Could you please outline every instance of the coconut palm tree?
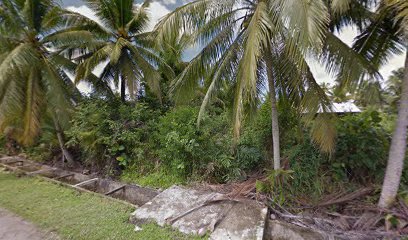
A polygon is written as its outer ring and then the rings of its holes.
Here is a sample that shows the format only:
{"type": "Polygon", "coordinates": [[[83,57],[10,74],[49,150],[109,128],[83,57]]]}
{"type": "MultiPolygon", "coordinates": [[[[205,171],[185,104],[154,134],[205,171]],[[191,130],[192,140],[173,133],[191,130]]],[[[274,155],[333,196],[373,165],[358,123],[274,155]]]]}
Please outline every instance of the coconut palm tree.
{"type": "Polygon", "coordinates": [[[287,93],[301,116],[315,124],[312,128],[314,139],[324,151],[330,151],[334,144],[334,129],[331,123],[332,117],[328,114],[315,114],[319,109],[328,112],[331,106],[329,99],[314,78],[310,70],[307,59],[312,56],[323,63],[331,73],[342,73],[345,78],[360,78],[360,74],[366,71],[368,63],[351,50],[330,31],[330,26],[339,27],[346,20],[341,19],[331,22],[327,4],[321,0],[314,1],[294,0],[244,0],[240,1],[228,0],[196,0],[177,9],[162,19],[156,27],[157,40],[160,41],[181,31],[190,33],[197,43],[204,46],[202,50],[175,80],[172,86],[172,91],[177,101],[184,101],[192,96],[197,88],[205,86],[207,90],[198,118],[198,125],[213,96],[226,82],[235,87],[233,114],[234,135],[236,140],[240,136],[241,122],[248,110],[256,109],[260,94],[264,91],[266,84],[271,99],[274,169],[280,169],[280,156],[278,114],[276,108],[276,100],[279,91],[287,93]],[[354,64],[345,64],[347,59],[355,59],[354,64]]]}
{"type": "MultiPolygon", "coordinates": [[[[77,34],[83,32],[90,33],[92,37],[79,44],[72,44],[66,47],[65,52],[79,64],[76,73],[76,82],[87,78],[97,66],[103,65],[103,69],[99,79],[99,81],[106,85],[115,84],[120,90],[120,96],[123,102],[126,98],[126,89],[131,99],[135,100],[139,91],[145,85],[161,100],[160,79],[160,75],[157,69],[159,65],[166,66],[158,55],[153,50],[153,45],[150,40],[149,33],[146,31],[149,24],[149,18],[147,10],[150,1],[146,1],[141,5],[135,5],[133,0],[104,1],[102,0],[88,0],[84,2],[96,15],[98,19],[92,19],[85,16],[77,16],[74,27],[68,28],[61,31],[70,34],[77,34]]],[[[166,74],[172,74],[172,70],[167,67],[166,74]]]]}
{"type": "MultiPolygon", "coordinates": [[[[406,53],[408,42],[408,2],[403,0],[383,0],[371,2],[379,2],[376,12],[370,20],[369,26],[365,27],[354,43],[353,48],[367,58],[378,68],[386,63],[392,55],[406,53]]],[[[406,144],[408,121],[408,54],[405,63],[405,71],[402,83],[401,98],[398,113],[396,127],[393,134],[383,186],[380,199],[378,205],[381,207],[389,207],[395,200],[398,190],[402,173],[406,150],[406,144]]],[[[334,9],[340,14],[344,13],[350,6],[347,5],[334,9]]],[[[359,2],[359,0],[355,0],[350,2],[359,2]]]]}
{"type": "Polygon", "coordinates": [[[372,80],[373,79],[369,79],[361,83],[354,95],[354,99],[356,100],[356,104],[365,108],[368,107],[374,107],[378,109],[383,109],[386,101],[385,102],[384,94],[385,92],[381,85],[380,81],[372,80]]]}
{"type": "MultiPolygon", "coordinates": [[[[183,60],[183,56],[191,44],[191,40],[190,36],[186,34],[182,34],[178,35],[174,34],[176,35],[170,36],[173,38],[168,38],[161,42],[161,44],[155,44],[154,48],[165,64],[159,64],[159,72],[161,73],[162,79],[160,86],[163,94],[163,106],[169,106],[174,105],[173,101],[169,95],[169,90],[172,80],[184,70],[188,63],[183,60]],[[165,73],[169,67],[174,71],[174,76],[165,73]]],[[[156,43],[153,33],[151,36],[151,42],[156,43]]]]}
{"type": "MultiPolygon", "coordinates": [[[[0,131],[3,132],[6,128],[14,127],[14,137],[22,144],[27,145],[33,143],[35,138],[39,134],[42,120],[47,112],[54,116],[55,126],[59,128],[63,125],[61,121],[67,116],[74,100],[81,95],[63,70],[65,68],[61,56],[52,51],[59,44],[76,41],[65,36],[52,33],[66,25],[69,13],[62,9],[52,0],[5,0],[0,3],[0,131]]],[[[72,160],[64,145],[63,137],[59,133],[61,148],[67,160],[72,160]]]]}
{"type": "Polygon", "coordinates": [[[404,73],[405,69],[403,68],[399,68],[398,70],[394,70],[391,76],[387,79],[385,91],[385,96],[389,111],[392,113],[397,113],[399,101],[400,101],[401,91],[402,81],[404,77],[404,73]]]}
{"type": "MultiPolygon", "coordinates": [[[[387,166],[380,198],[378,205],[381,207],[389,207],[395,200],[399,187],[406,153],[408,118],[408,51],[406,51],[405,70],[402,85],[401,95],[396,126],[393,134],[392,139],[387,166]]],[[[400,28],[398,32],[396,32],[404,41],[405,49],[408,49],[408,1],[400,1],[392,0],[386,1],[383,12],[388,10],[395,13],[394,23],[400,23],[400,28]]]]}

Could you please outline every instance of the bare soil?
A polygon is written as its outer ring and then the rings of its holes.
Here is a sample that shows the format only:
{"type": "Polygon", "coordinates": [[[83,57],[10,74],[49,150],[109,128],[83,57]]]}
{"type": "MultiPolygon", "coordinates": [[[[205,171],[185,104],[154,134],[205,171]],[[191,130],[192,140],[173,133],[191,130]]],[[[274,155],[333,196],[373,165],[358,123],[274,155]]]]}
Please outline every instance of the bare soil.
{"type": "Polygon", "coordinates": [[[35,240],[59,240],[60,238],[55,234],[51,232],[46,232],[39,229],[34,225],[30,223],[10,212],[0,208],[0,240],[28,240],[26,239],[35,240]]]}

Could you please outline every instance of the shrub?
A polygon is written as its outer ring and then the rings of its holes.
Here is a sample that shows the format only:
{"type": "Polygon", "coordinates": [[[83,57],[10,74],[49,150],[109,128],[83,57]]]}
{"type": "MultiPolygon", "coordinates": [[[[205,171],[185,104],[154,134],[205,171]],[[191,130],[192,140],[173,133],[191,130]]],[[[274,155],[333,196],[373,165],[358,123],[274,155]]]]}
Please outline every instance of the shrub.
{"type": "Polygon", "coordinates": [[[314,198],[321,196],[323,193],[333,191],[329,188],[335,188],[346,182],[364,184],[368,182],[375,182],[380,183],[384,173],[388,151],[390,136],[388,131],[384,129],[382,119],[378,113],[374,111],[368,111],[360,114],[341,116],[336,125],[338,134],[335,152],[332,156],[321,154],[311,141],[306,129],[304,141],[292,147],[286,148],[283,155],[289,160],[289,168],[294,171],[293,178],[290,182],[291,186],[291,192],[296,195],[301,194],[314,198]]]}
{"type": "Polygon", "coordinates": [[[291,189],[293,193],[302,193],[300,194],[309,193],[318,196],[322,194],[324,190],[324,172],[325,156],[321,154],[317,148],[313,144],[310,139],[311,138],[306,138],[302,143],[295,146],[284,152],[289,162],[289,168],[294,171],[293,178],[291,182],[291,189]]]}
{"type": "MultiPolygon", "coordinates": [[[[272,149],[272,137],[271,114],[271,108],[270,101],[268,100],[263,102],[255,118],[245,124],[238,148],[238,156],[240,155],[239,151],[242,146],[246,153],[249,150],[252,157],[244,161],[247,163],[252,165],[247,167],[253,168],[257,165],[261,165],[267,167],[271,167],[272,165],[273,154],[272,149]],[[268,161],[264,160],[271,159],[268,161]]],[[[279,125],[280,135],[280,144],[283,151],[297,145],[301,136],[301,129],[299,126],[299,121],[288,102],[284,100],[278,102],[279,125]]]]}
{"type": "Polygon", "coordinates": [[[150,147],[148,144],[149,132],[152,132],[150,122],[157,118],[157,112],[150,110],[144,103],[139,103],[135,106],[124,104],[120,102],[108,102],[98,99],[91,99],[80,104],[77,108],[72,121],[72,127],[67,133],[69,140],[68,145],[79,145],[82,149],[84,158],[86,163],[90,164],[99,169],[105,168],[106,171],[111,170],[119,165],[125,166],[137,163],[143,161],[143,165],[148,167],[152,164],[147,161],[150,151],[150,147]]]}
{"type": "Polygon", "coordinates": [[[198,108],[190,107],[179,107],[169,112],[160,119],[157,126],[157,130],[154,136],[158,144],[157,149],[157,153],[164,167],[173,174],[186,178],[190,177],[197,180],[202,179],[221,181],[234,169],[234,159],[231,153],[231,135],[227,117],[224,115],[210,115],[205,118],[200,128],[197,128],[196,121],[198,113],[198,108]]]}
{"type": "Polygon", "coordinates": [[[390,138],[390,134],[382,126],[382,119],[377,111],[368,111],[360,114],[344,116],[340,120],[337,125],[338,136],[335,154],[332,161],[334,172],[339,177],[358,180],[363,182],[382,179],[387,160],[390,138]]]}

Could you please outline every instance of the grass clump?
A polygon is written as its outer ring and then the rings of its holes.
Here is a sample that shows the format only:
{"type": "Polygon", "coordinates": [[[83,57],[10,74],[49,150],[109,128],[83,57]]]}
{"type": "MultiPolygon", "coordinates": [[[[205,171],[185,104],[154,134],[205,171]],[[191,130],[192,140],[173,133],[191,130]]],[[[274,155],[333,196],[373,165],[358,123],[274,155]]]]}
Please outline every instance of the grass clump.
{"type": "Polygon", "coordinates": [[[121,176],[121,181],[122,181],[130,183],[135,183],[139,185],[149,187],[160,188],[165,189],[170,187],[173,185],[181,185],[185,184],[185,180],[182,178],[176,175],[172,175],[164,172],[165,171],[158,171],[145,175],[138,174],[130,170],[125,170],[121,176]]]}

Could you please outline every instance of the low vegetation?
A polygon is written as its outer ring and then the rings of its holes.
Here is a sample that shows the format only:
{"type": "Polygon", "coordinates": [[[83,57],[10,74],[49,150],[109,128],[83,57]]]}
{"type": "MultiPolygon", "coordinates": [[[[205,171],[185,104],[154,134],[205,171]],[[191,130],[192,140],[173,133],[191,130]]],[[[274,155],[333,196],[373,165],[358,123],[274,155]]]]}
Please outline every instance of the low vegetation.
{"type": "Polygon", "coordinates": [[[56,232],[63,239],[83,240],[112,239],[155,239],[159,240],[172,239],[202,239],[197,237],[187,236],[169,228],[162,228],[153,224],[141,225],[142,231],[134,232],[135,226],[127,222],[131,213],[134,209],[126,205],[86,193],[80,193],[74,190],[68,189],[40,179],[35,178],[17,177],[12,174],[0,171],[0,189],[1,193],[0,202],[0,207],[7,209],[30,221],[45,230],[56,232]]]}

